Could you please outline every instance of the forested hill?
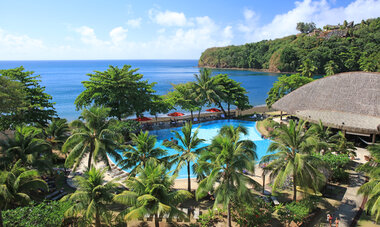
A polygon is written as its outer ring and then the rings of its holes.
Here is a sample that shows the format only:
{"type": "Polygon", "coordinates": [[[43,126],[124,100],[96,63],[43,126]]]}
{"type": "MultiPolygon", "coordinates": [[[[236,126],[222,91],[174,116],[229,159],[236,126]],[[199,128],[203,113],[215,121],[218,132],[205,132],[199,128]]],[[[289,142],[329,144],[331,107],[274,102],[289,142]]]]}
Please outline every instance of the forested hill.
{"type": "Polygon", "coordinates": [[[344,22],[343,25],[326,25],[323,29],[316,29],[309,33],[302,33],[273,40],[264,40],[259,42],[236,46],[218,47],[210,48],[204,51],[201,56],[198,63],[200,67],[233,68],[242,68],[266,70],[273,72],[295,72],[299,70],[301,65],[305,64],[305,60],[309,64],[316,68],[315,73],[322,74],[329,72],[335,73],[349,71],[380,71],[380,17],[375,19],[369,19],[358,24],[344,22]]]}

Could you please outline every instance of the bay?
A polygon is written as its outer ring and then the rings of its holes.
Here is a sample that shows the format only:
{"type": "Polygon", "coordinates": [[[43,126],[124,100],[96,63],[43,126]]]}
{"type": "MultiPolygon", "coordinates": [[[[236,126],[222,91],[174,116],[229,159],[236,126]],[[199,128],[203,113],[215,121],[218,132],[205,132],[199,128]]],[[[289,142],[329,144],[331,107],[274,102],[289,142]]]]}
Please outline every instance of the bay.
{"type": "MultiPolygon", "coordinates": [[[[144,75],[144,78],[152,82],[156,82],[155,89],[159,95],[165,94],[172,89],[172,84],[185,83],[183,82],[194,81],[194,74],[198,73],[197,60],[75,60],[55,61],[47,60],[45,61],[0,61],[0,69],[8,69],[23,66],[28,71],[34,71],[36,75],[41,75],[41,84],[46,87],[46,92],[52,96],[59,117],[74,120],[79,116],[80,112],[76,111],[74,103],[75,98],[84,90],[81,82],[89,78],[86,74],[96,71],[105,71],[110,65],[122,67],[125,63],[135,68],[140,68],[138,72],[144,75]]],[[[221,73],[226,74],[236,81],[241,82],[243,87],[247,90],[251,105],[257,106],[265,104],[265,100],[268,92],[280,74],[238,70],[214,69],[213,74],[221,73]]]]}

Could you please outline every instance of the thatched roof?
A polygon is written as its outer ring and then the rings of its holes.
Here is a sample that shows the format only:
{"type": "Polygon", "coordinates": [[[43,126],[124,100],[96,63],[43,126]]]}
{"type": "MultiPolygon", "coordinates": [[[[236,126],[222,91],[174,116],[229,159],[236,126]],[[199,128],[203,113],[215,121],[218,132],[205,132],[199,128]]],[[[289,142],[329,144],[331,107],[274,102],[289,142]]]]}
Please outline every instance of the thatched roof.
{"type": "Polygon", "coordinates": [[[297,115],[312,122],[316,122],[320,120],[327,126],[354,132],[370,134],[373,133],[380,133],[377,128],[380,123],[380,73],[352,72],[342,73],[327,77],[314,81],[299,88],[282,98],[273,104],[273,108],[297,115]]]}

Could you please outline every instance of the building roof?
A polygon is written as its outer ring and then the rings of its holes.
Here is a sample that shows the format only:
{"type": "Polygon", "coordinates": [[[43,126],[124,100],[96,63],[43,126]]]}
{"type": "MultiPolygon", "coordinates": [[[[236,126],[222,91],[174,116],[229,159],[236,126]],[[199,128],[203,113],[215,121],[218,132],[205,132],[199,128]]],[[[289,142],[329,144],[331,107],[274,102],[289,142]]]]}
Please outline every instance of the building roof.
{"type": "Polygon", "coordinates": [[[315,122],[322,121],[324,125],[352,132],[371,134],[376,133],[380,133],[378,127],[380,124],[380,73],[354,72],[347,72],[334,75],[317,80],[303,86],[288,94],[273,104],[273,108],[279,110],[294,114],[308,121],[315,122]]]}

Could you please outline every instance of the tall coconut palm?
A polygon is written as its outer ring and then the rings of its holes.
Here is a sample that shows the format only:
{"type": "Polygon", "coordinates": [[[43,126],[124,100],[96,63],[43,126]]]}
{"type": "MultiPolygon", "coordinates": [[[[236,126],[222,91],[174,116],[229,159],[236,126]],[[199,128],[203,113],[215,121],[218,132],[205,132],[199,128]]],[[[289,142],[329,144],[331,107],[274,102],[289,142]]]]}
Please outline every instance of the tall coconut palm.
{"type": "Polygon", "coordinates": [[[222,97],[224,95],[222,91],[223,87],[217,83],[217,82],[211,75],[212,72],[211,69],[208,69],[205,68],[200,70],[200,74],[199,75],[195,74],[195,77],[196,81],[194,84],[195,89],[194,90],[196,96],[195,100],[198,102],[203,103],[207,102],[211,104],[212,103],[216,104],[222,110],[226,117],[226,112],[221,103],[222,97]]]}
{"type": "MultiPolygon", "coordinates": [[[[224,208],[227,208],[228,218],[228,226],[232,226],[231,219],[231,202],[237,198],[249,200],[252,200],[252,195],[248,186],[249,184],[260,188],[259,184],[245,174],[244,171],[254,172],[255,159],[256,155],[254,148],[254,146],[249,146],[249,143],[240,142],[236,140],[236,135],[234,136],[229,135],[223,131],[213,139],[211,144],[206,151],[202,152],[199,162],[200,168],[205,168],[210,169],[208,176],[201,181],[196,192],[197,199],[204,197],[209,191],[214,191],[215,197],[214,208],[219,204],[222,204],[224,208]]],[[[236,127],[233,131],[239,131],[236,127]]],[[[225,131],[228,131],[226,127],[225,131]]]]}
{"type": "Polygon", "coordinates": [[[180,153],[172,156],[173,162],[177,164],[176,172],[180,170],[184,165],[187,165],[188,181],[188,191],[191,192],[191,162],[195,162],[197,160],[199,153],[203,148],[197,148],[206,140],[198,138],[199,127],[192,133],[192,123],[190,122],[184,125],[181,129],[182,134],[177,131],[172,131],[175,137],[179,142],[179,144],[173,141],[170,141],[164,144],[165,145],[174,149],[180,153]]]}
{"type": "Polygon", "coordinates": [[[12,166],[9,171],[1,171],[0,174],[0,226],[3,226],[1,215],[1,210],[16,207],[14,206],[26,205],[30,203],[31,199],[28,193],[35,191],[39,189],[43,189],[47,191],[48,189],[46,182],[39,178],[39,173],[35,170],[28,170],[21,166],[21,159],[12,166]]]}
{"type": "Polygon", "coordinates": [[[166,151],[160,148],[156,147],[156,143],[157,141],[156,136],[150,135],[148,131],[144,132],[142,131],[138,134],[131,133],[132,145],[128,145],[124,151],[123,150],[123,155],[124,159],[119,162],[119,165],[124,169],[129,171],[131,176],[135,176],[138,170],[141,166],[145,166],[146,162],[151,158],[158,159],[162,158],[166,155],[166,151]]]}
{"type": "Polygon", "coordinates": [[[120,160],[121,156],[116,149],[119,148],[122,137],[119,133],[109,129],[112,120],[108,120],[109,113],[110,109],[94,106],[89,109],[84,109],[81,114],[81,118],[86,121],[76,120],[70,123],[70,127],[73,129],[72,134],[66,141],[62,148],[63,153],[70,151],[65,163],[65,166],[70,167],[74,166],[74,170],[78,167],[84,157],[88,154],[88,169],[90,169],[92,160],[96,161],[101,160],[105,162],[107,166],[110,166],[109,160],[107,154],[115,158],[116,162],[120,160]]]}
{"type": "Polygon", "coordinates": [[[173,185],[177,175],[175,174],[171,176],[167,170],[166,166],[163,163],[159,164],[155,159],[151,159],[146,163],[145,167],[141,166],[139,168],[139,176],[130,178],[125,181],[126,186],[131,190],[125,191],[115,196],[114,201],[128,206],[128,208],[119,214],[127,221],[133,219],[143,218],[146,215],[154,215],[155,225],[157,227],[159,226],[159,216],[165,214],[169,214],[169,217],[178,216],[185,216],[185,214],[176,208],[177,205],[187,199],[191,198],[192,194],[184,190],[172,190],[173,185]]]}
{"type": "Polygon", "coordinates": [[[41,171],[48,170],[51,166],[51,160],[49,154],[51,150],[50,146],[43,138],[42,134],[42,130],[31,126],[17,126],[15,130],[13,135],[5,136],[8,137],[4,140],[0,140],[0,146],[3,151],[3,154],[0,158],[0,168],[4,170],[7,166],[11,166],[18,161],[20,161],[22,165],[27,166],[33,167],[41,171]]]}
{"type": "Polygon", "coordinates": [[[359,194],[363,194],[369,197],[365,205],[365,209],[371,213],[371,215],[375,216],[376,223],[380,222],[380,145],[373,145],[367,148],[370,151],[372,158],[370,161],[363,165],[358,168],[359,171],[364,171],[370,177],[370,181],[362,185],[358,191],[359,194]]]}
{"type": "Polygon", "coordinates": [[[313,147],[312,143],[309,141],[313,139],[310,130],[305,129],[305,122],[301,121],[297,124],[291,120],[288,125],[282,125],[276,129],[277,133],[276,134],[275,141],[271,143],[267,151],[272,153],[261,158],[261,163],[269,163],[266,168],[271,170],[270,178],[274,179],[273,188],[275,190],[282,186],[288,177],[292,177],[293,189],[293,201],[296,201],[297,195],[297,186],[306,189],[311,189],[317,192],[325,181],[325,177],[318,168],[325,166],[322,160],[316,156],[311,155],[311,151],[313,147]]]}
{"type": "Polygon", "coordinates": [[[106,182],[104,179],[104,174],[107,170],[107,168],[101,169],[97,169],[92,167],[82,176],[78,176],[74,179],[78,187],[75,192],[62,198],[61,200],[64,201],[68,200],[73,202],[71,207],[65,212],[65,217],[75,217],[79,216],[84,218],[91,226],[95,219],[95,227],[101,227],[101,220],[109,224],[110,222],[110,218],[109,209],[107,209],[107,205],[111,204],[113,198],[116,190],[119,185],[113,181],[118,180],[116,179],[106,182]]]}

